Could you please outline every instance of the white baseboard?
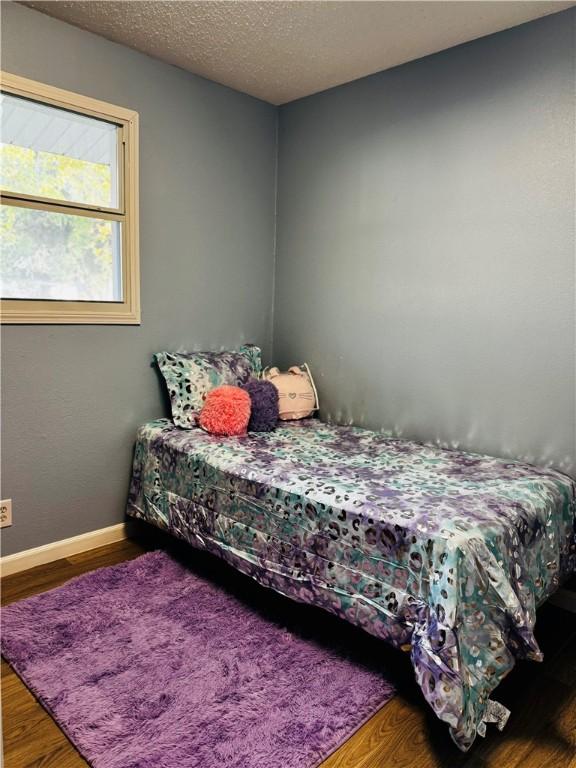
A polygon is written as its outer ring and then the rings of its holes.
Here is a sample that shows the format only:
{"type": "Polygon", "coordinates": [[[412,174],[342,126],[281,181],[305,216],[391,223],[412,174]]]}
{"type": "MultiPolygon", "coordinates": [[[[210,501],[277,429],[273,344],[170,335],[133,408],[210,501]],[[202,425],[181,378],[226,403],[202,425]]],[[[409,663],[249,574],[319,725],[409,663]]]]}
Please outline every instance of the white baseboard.
{"type": "Polygon", "coordinates": [[[122,523],[89,532],[3,557],[0,558],[0,572],[2,577],[14,574],[37,566],[42,565],[112,543],[126,539],[127,535],[126,523],[122,523]]]}

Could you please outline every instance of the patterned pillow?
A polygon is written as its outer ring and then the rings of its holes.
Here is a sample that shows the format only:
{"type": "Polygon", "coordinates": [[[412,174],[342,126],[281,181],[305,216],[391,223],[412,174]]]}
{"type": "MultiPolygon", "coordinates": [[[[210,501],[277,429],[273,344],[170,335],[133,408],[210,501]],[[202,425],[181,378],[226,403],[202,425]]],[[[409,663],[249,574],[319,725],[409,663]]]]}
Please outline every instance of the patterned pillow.
{"type": "Polygon", "coordinates": [[[242,345],[238,351],[175,353],[159,352],[154,356],[166,383],[171,402],[172,416],[175,425],[185,428],[191,428],[196,426],[198,414],[202,408],[206,394],[213,388],[223,385],[239,386],[245,383],[253,376],[259,377],[261,370],[261,349],[253,344],[242,345]]]}

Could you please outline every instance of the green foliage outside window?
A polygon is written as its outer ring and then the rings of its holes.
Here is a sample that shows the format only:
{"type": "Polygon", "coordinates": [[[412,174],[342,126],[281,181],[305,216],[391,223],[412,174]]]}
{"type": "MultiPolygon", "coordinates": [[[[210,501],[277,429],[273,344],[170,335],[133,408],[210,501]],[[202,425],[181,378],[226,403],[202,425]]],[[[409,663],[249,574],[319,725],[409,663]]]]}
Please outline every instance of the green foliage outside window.
{"type": "MultiPolygon", "coordinates": [[[[119,286],[115,285],[115,262],[119,255],[117,222],[85,216],[4,205],[0,210],[0,270],[3,297],[93,300],[117,299],[119,286]]],[[[111,166],[11,145],[0,145],[0,176],[2,189],[29,195],[109,207],[113,198],[111,166]]]]}

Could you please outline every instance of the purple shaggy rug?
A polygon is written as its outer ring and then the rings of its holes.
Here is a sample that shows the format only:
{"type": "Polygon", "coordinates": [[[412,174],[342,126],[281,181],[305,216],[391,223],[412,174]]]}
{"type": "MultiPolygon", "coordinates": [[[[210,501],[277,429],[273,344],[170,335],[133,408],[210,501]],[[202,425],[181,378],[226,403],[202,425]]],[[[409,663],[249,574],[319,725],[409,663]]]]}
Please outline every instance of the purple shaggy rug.
{"type": "Polygon", "coordinates": [[[11,605],[3,610],[2,653],[94,768],[311,768],[318,765],[393,695],[393,688],[376,666],[353,661],[337,643],[319,642],[305,633],[287,631],[275,617],[272,621],[219,586],[198,576],[162,552],[153,552],[128,562],[81,576],[54,590],[11,605]]]}

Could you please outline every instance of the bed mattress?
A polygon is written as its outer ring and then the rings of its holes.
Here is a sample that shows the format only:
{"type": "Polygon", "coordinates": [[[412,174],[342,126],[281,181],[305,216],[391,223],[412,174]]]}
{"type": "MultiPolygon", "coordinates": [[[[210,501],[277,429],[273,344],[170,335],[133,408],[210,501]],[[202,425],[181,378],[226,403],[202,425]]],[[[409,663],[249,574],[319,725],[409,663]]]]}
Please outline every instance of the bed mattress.
{"type": "Polygon", "coordinates": [[[213,552],[256,580],[296,600],[318,605],[404,650],[409,650],[419,686],[438,717],[447,722],[457,746],[466,750],[490,720],[503,726],[508,713],[489,696],[518,658],[542,659],[533,632],[537,608],[575,568],[576,485],[572,479],[550,469],[388,437],[363,429],[325,425],[314,419],[284,424],[274,432],[235,438],[213,437],[200,430],[182,430],[164,418],[142,426],[138,433],[127,513],[166,530],[194,546],[213,552]]]}

